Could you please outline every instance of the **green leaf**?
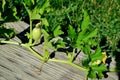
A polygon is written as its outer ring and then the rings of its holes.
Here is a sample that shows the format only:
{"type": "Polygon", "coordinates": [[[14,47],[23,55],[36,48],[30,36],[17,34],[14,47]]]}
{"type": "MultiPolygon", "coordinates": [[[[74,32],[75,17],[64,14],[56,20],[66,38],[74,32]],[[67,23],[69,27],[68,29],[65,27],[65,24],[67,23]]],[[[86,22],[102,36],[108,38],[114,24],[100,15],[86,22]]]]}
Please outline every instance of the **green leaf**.
{"type": "Polygon", "coordinates": [[[89,67],[89,65],[90,59],[88,57],[87,59],[83,59],[82,61],[82,65],[85,67],[89,67]]]}
{"type": "Polygon", "coordinates": [[[44,52],[44,58],[45,62],[48,61],[50,54],[50,52],[49,51],[45,49],[44,52]]]}
{"type": "Polygon", "coordinates": [[[0,37],[7,38],[8,39],[12,38],[15,34],[15,30],[12,28],[6,28],[2,26],[0,26],[0,37]]]}
{"type": "Polygon", "coordinates": [[[36,1],[32,0],[31,1],[33,5],[36,3],[34,2],[36,1]]]}
{"type": "Polygon", "coordinates": [[[90,51],[91,49],[89,45],[85,45],[85,47],[83,49],[84,54],[90,54],[90,51]]]}
{"type": "Polygon", "coordinates": [[[30,39],[30,33],[26,32],[25,36],[29,39],[30,39]]]}
{"type": "Polygon", "coordinates": [[[104,56],[101,52],[101,49],[102,48],[98,47],[95,52],[96,53],[91,54],[90,57],[92,62],[98,60],[102,60],[104,56]]]}
{"type": "Polygon", "coordinates": [[[17,20],[20,18],[18,17],[17,16],[17,11],[16,7],[13,7],[12,11],[13,9],[13,15],[16,19],[17,20]]]}
{"type": "Polygon", "coordinates": [[[24,5],[25,3],[26,7],[30,8],[32,5],[32,4],[31,0],[24,0],[24,5]]]}
{"type": "Polygon", "coordinates": [[[98,29],[95,29],[90,32],[85,34],[83,40],[86,41],[90,38],[97,36],[98,29]]]}
{"type": "Polygon", "coordinates": [[[49,41],[50,37],[50,35],[43,29],[41,30],[44,36],[44,48],[47,49],[48,48],[55,49],[52,44],[53,43],[49,41]]]}
{"type": "Polygon", "coordinates": [[[83,20],[81,25],[82,31],[84,31],[88,28],[90,23],[90,19],[88,14],[86,10],[83,10],[84,15],[83,20]]]}
{"type": "Polygon", "coordinates": [[[69,27],[67,31],[68,32],[68,36],[72,39],[77,37],[75,36],[77,36],[74,28],[72,27],[74,26],[69,25],[69,27]]]}
{"type": "Polygon", "coordinates": [[[103,78],[104,77],[103,72],[99,71],[101,72],[97,72],[99,73],[97,74],[99,78],[103,78]]]}
{"type": "Polygon", "coordinates": [[[97,42],[93,39],[89,39],[88,44],[94,46],[98,45],[97,44],[97,42]]]}
{"type": "Polygon", "coordinates": [[[49,36],[51,36],[46,32],[47,31],[43,29],[41,30],[44,36],[44,40],[47,41],[45,40],[49,40],[49,36]]]}
{"type": "Polygon", "coordinates": [[[6,2],[5,0],[2,0],[2,9],[4,12],[4,9],[6,2]]]}
{"type": "MultiPolygon", "coordinates": [[[[42,7],[38,5],[37,4],[36,9],[38,9],[40,14],[44,14],[42,13],[48,8],[49,8],[50,5],[49,0],[45,0],[45,1],[42,6],[42,7]]],[[[38,3],[39,5],[39,0],[38,3]]],[[[48,12],[48,11],[47,10],[47,12],[48,12]]]]}
{"type": "Polygon", "coordinates": [[[106,66],[103,64],[99,65],[92,66],[92,69],[95,71],[101,72],[106,71],[108,70],[106,66]]]}
{"type": "Polygon", "coordinates": [[[45,41],[44,44],[44,48],[49,49],[56,50],[56,48],[53,48],[55,47],[51,44],[53,43],[49,41],[45,41]]]}
{"type": "Polygon", "coordinates": [[[79,41],[83,40],[84,36],[85,36],[85,32],[83,31],[82,31],[78,33],[77,41],[79,41]]]}
{"type": "Polygon", "coordinates": [[[66,46],[66,44],[63,40],[59,39],[55,42],[54,47],[55,45],[57,49],[60,48],[65,48],[66,46]]]}
{"type": "Polygon", "coordinates": [[[40,16],[39,11],[38,13],[36,9],[32,10],[34,11],[30,11],[31,15],[31,19],[34,20],[40,20],[41,18],[41,14],[40,16]]]}
{"type": "Polygon", "coordinates": [[[53,33],[55,38],[56,37],[60,35],[65,33],[61,30],[61,26],[57,26],[54,30],[53,33]]]}
{"type": "Polygon", "coordinates": [[[92,78],[92,79],[97,77],[95,72],[92,70],[90,70],[87,76],[90,78],[92,78]]]}
{"type": "Polygon", "coordinates": [[[79,31],[76,42],[76,47],[80,48],[81,50],[83,47],[83,46],[85,43],[83,40],[85,33],[86,32],[82,31],[80,33],[79,31]]]}
{"type": "Polygon", "coordinates": [[[68,56],[70,62],[72,62],[74,58],[75,54],[74,56],[74,52],[70,53],[72,52],[67,52],[67,56],[68,56]]]}
{"type": "Polygon", "coordinates": [[[49,26],[49,24],[46,18],[42,18],[42,22],[44,24],[42,25],[49,26]]]}
{"type": "Polygon", "coordinates": [[[103,73],[101,72],[108,71],[107,67],[103,64],[100,65],[94,65],[89,68],[89,70],[88,77],[92,78],[96,78],[97,76],[96,75],[98,75],[99,79],[100,78],[104,77],[103,73]]]}

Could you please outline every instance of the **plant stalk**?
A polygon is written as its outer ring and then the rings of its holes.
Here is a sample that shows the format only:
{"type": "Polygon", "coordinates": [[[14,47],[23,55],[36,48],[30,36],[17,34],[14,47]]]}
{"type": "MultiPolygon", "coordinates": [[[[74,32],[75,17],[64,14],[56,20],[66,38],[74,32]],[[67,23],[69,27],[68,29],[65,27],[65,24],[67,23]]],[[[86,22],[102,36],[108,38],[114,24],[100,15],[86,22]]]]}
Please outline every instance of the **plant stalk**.
{"type": "MultiPolygon", "coordinates": [[[[30,16],[30,38],[29,38],[29,44],[32,44],[32,21],[30,16]]],[[[31,15],[30,15],[31,16],[31,15]]]]}
{"type": "Polygon", "coordinates": [[[31,51],[32,55],[33,54],[38,58],[43,61],[44,59],[42,55],[34,50],[32,47],[28,46],[25,47],[30,51],[31,51]]]}
{"type": "Polygon", "coordinates": [[[76,64],[69,61],[63,60],[61,60],[53,58],[54,59],[49,59],[49,61],[54,62],[56,62],[68,64],[81,70],[86,71],[86,69],[76,64]]]}
{"type": "Polygon", "coordinates": [[[115,68],[110,68],[109,72],[120,72],[120,70],[119,70],[115,68]]]}
{"type": "Polygon", "coordinates": [[[0,40],[0,43],[7,44],[11,44],[21,46],[25,47],[25,44],[20,43],[18,42],[10,41],[0,40]]]}

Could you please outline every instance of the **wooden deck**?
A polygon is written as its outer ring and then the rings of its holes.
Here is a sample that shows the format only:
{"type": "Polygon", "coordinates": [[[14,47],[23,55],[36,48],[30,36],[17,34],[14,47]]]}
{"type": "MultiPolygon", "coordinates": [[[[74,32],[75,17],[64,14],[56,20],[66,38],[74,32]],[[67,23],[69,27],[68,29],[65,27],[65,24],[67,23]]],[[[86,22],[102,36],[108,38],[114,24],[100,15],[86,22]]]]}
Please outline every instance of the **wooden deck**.
{"type": "MultiPolygon", "coordinates": [[[[40,67],[42,63],[39,59],[32,54],[31,53],[30,51],[26,50],[26,49],[19,46],[7,44],[3,44],[5,45],[0,45],[0,80],[85,80],[85,77],[84,72],[77,69],[69,65],[64,64],[60,63],[49,62],[45,64],[40,73],[40,67]]],[[[16,30],[18,34],[19,34],[29,27],[29,25],[23,22],[15,22],[13,23],[7,23],[6,25],[9,27],[14,27],[16,30]]],[[[108,73],[108,77],[103,79],[99,79],[102,80],[120,80],[120,79],[118,79],[118,75],[115,73],[108,73]]],[[[34,47],[37,51],[42,53],[42,45],[40,45],[35,47],[34,47]]],[[[61,58],[65,58],[64,55],[64,53],[60,52],[62,53],[58,53],[56,57],[61,58]]],[[[22,41],[19,38],[23,36],[17,35],[18,36],[12,39],[14,41],[22,41]]],[[[114,59],[111,65],[113,68],[115,65],[115,64],[114,59]]],[[[82,58],[84,57],[81,55],[79,55],[80,60],[82,58]]],[[[76,62],[78,62],[77,60],[76,62]]]]}

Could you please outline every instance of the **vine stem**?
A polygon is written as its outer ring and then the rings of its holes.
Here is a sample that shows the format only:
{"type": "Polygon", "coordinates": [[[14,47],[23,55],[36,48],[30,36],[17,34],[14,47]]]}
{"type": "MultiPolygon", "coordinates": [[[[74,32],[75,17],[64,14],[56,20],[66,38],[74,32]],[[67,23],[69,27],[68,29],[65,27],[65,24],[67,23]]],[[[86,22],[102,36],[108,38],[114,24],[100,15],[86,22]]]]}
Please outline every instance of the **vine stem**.
{"type": "Polygon", "coordinates": [[[25,4],[24,2],[23,4],[29,16],[30,28],[30,32],[29,41],[29,45],[33,44],[32,43],[32,22],[31,15],[32,17],[31,12],[30,10],[29,10],[25,4]]]}
{"type": "Polygon", "coordinates": [[[30,16],[30,35],[29,44],[32,44],[32,21],[30,16]]]}
{"type": "Polygon", "coordinates": [[[57,59],[54,58],[52,59],[47,60],[51,62],[56,62],[68,64],[81,70],[85,71],[88,70],[76,64],[69,61],[57,59]]]}
{"type": "Polygon", "coordinates": [[[0,40],[0,43],[7,44],[11,44],[21,46],[25,47],[25,44],[20,43],[18,42],[10,41],[0,40]]]}
{"type": "Polygon", "coordinates": [[[110,68],[109,72],[120,72],[120,70],[119,70],[115,68],[110,68]]]}

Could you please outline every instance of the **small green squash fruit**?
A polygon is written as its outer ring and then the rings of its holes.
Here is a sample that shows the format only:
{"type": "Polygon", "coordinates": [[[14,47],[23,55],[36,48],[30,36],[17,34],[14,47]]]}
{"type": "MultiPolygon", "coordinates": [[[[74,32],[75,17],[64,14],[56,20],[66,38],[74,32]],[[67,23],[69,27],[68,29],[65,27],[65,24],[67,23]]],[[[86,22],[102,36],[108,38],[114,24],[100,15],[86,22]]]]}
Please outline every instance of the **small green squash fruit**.
{"type": "Polygon", "coordinates": [[[37,23],[35,27],[32,32],[32,37],[35,42],[37,42],[41,36],[41,31],[40,27],[41,23],[37,23]]]}
{"type": "Polygon", "coordinates": [[[34,40],[38,40],[39,39],[41,35],[41,31],[40,28],[34,28],[33,31],[32,35],[34,40]]]}

